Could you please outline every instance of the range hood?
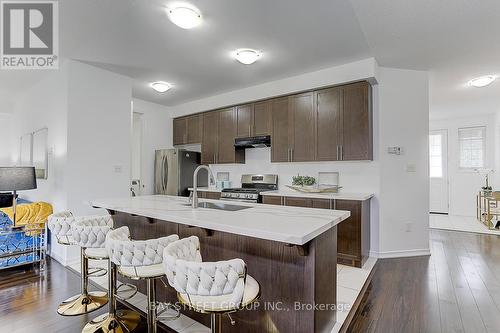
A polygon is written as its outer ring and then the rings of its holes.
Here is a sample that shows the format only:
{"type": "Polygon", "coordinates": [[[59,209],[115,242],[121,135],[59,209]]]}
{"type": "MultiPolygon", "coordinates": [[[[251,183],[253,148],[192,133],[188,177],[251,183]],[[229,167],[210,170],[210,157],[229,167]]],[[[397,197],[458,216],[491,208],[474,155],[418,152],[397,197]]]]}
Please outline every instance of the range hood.
{"type": "Polygon", "coordinates": [[[271,146],[271,140],[270,136],[256,136],[254,137],[241,138],[237,138],[235,139],[235,143],[234,145],[236,149],[254,148],[258,148],[267,147],[271,146]]]}

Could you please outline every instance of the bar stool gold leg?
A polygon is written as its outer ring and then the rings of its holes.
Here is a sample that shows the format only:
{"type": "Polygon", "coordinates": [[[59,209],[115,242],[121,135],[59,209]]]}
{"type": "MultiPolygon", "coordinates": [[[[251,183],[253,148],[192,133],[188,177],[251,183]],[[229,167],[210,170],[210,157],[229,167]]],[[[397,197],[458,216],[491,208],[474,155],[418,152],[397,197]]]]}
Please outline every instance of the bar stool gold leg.
{"type": "Polygon", "coordinates": [[[140,316],[137,312],[128,310],[116,310],[116,298],[115,294],[116,290],[116,265],[109,260],[108,277],[109,303],[109,310],[107,314],[104,314],[92,320],[83,328],[82,333],[105,333],[109,332],[116,333],[126,333],[130,332],[136,328],[141,320],[140,316]]]}
{"type": "Polygon", "coordinates": [[[103,307],[108,301],[107,293],[105,292],[96,291],[88,292],[88,260],[85,255],[85,249],[81,247],[81,294],[72,297],[62,302],[58,307],[57,311],[60,315],[67,316],[74,316],[89,313],[103,307]]]}
{"type": "Polygon", "coordinates": [[[220,314],[212,313],[211,314],[211,333],[221,333],[221,316],[220,314]]]}
{"type": "Polygon", "coordinates": [[[147,279],[147,294],[148,300],[147,313],[147,317],[148,333],[155,333],[157,332],[157,328],[156,324],[157,322],[156,309],[156,296],[155,283],[155,279],[149,278],[151,279],[147,279]]]}

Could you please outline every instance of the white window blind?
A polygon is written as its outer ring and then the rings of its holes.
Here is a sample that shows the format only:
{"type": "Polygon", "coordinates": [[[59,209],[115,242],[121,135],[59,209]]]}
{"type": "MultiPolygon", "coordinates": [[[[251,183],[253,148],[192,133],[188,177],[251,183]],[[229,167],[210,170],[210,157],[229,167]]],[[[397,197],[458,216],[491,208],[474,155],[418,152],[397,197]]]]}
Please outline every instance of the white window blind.
{"type": "Polygon", "coordinates": [[[483,168],[485,164],[485,143],[486,127],[472,127],[470,128],[460,128],[458,131],[460,155],[460,168],[470,169],[471,168],[483,168]]]}
{"type": "Polygon", "coordinates": [[[430,166],[430,178],[443,178],[443,159],[442,134],[431,134],[429,137],[429,148],[430,156],[429,160],[430,166]]]}

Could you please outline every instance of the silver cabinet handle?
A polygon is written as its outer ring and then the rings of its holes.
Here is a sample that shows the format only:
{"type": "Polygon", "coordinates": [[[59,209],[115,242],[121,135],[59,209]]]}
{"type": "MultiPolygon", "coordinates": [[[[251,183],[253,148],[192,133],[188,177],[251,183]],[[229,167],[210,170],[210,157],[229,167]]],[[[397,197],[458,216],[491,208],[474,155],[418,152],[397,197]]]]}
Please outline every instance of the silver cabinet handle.
{"type": "Polygon", "coordinates": [[[339,154],[339,147],[337,144],[336,151],[337,159],[338,161],[340,157],[339,154]]]}
{"type": "Polygon", "coordinates": [[[344,150],[343,146],[344,145],[340,146],[341,156],[341,160],[344,160],[344,150]]]}

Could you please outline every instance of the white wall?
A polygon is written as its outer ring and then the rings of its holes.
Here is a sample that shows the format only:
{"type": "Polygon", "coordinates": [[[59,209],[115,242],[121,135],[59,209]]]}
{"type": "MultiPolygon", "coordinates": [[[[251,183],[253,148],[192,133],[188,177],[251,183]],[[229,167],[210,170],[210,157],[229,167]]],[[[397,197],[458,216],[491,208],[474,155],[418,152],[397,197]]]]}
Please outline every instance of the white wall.
{"type": "Polygon", "coordinates": [[[12,163],[12,158],[11,158],[13,150],[12,144],[14,143],[14,140],[11,140],[11,130],[10,130],[12,122],[12,116],[9,114],[4,114],[0,113],[0,166],[10,166],[12,163]]]}
{"type": "Polygon", "coordinates": [[[142,195],[154,194],[154,162],[155,150],[173,148],[172,143],[172,123],[171,110],[167,107],[158,104],[152,103],[138,99],[133,99],[133,111],[142,114],[143,126],[142,154],[141,169],[141,173],[143,184],[142,195]]]}
{"type": "MultiPolygon", "coordinates": [[[[41,200],[51,203],[54,207],[54,211],[70,210],[77,214],[101,214],[106,212],[95,210],[86,204],[88,200],[100,197],[129,196],[130,166],[131,107],[131,79],[75,61],[62,63],[59,70],[52,73],[42,81],[17,96],[12,121],[12,136],[17,139],[23,134],[44,127],[48,127],[49,163],[49,175],[47,180],[38,180],[38,190],[21,192],[22,196],[34,201],[41,200]]],[[[59,246],[53,238],[51,255],[64,264],[70,264],[79,259],[77,247],[59,246]]],[[[18,148],[13,156],[13,161],[17,160],[18,148]]]]}
{"type": "Polygon", "coordinates": [[[429,254],[429,215],[428,142],[429,118],[428,76],[426,72],[384,68],[379,68],[379,103],[380,161],[380,214],[379,257],[386,257],[429,254]],[[404,154],[399,156],[388,154],[386,149],[391,146],[400,146],[404,148],[404,154]],[[414,167],[416,172],[409,172],[414,167]]]}
{"type": "MultiPolygon", "coordinates": [[[[463,170],[459,168],[459,152],[458,129],[466,127],[481,126],[486,126],[486,153],[485,168],[499,169],[495,167],[496,159],[495,152],[498,151],[495,137],[497,136],[496,118],[494,114],[489,115],[482,115],[471,117],[462,117],[438,119],[430,119],[430,130],[447,130],[448,134],[448,166],[449,188],[449,215],[472,216],[476,216],[476,194],[484,184],[484,178],[471,170],[463,170]]],[[[494,183],[495,176],[492,180],[494,183]]]]}

